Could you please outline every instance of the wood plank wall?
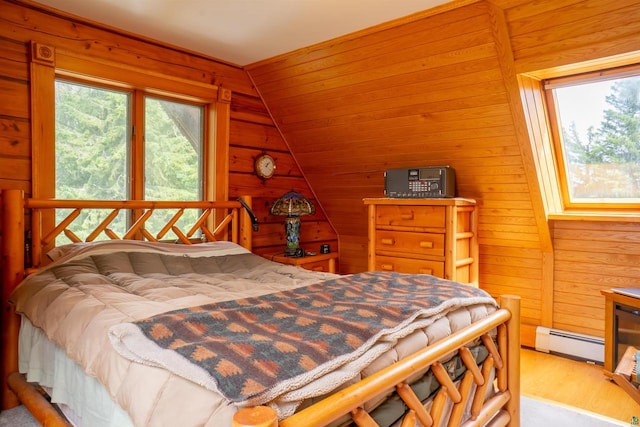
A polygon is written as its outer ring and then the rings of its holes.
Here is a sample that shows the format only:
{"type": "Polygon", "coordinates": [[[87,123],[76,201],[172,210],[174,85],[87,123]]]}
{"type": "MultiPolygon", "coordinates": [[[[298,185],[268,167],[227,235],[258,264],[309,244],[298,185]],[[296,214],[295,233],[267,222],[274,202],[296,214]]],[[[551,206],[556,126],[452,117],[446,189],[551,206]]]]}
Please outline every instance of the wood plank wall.
{"type": "MultiPolygon", "coordinates": [[[[514,1],[494,1],[504,7],[514,59],[514,67],[517,73],[545,77],[576,69],[577,63],[584,68],[598,67],[605,59],[614,58],[613,64],[622,64],[640,58],[640,0],[625,0],[613,2],[601,1],[557,0],[538,2],[514,1]]],[[[612,287],[637,287],[640,275],[637,265],[640,237],[640,225],[636,222],[552,220],[551,224],[554,252],[552,326],[561,329],[603,337],[604,323],[604,301],[599,290],[612,287]]]]}
{"type": "MultiPolygon", "coordinates": [[[[593,276],[588,286],[568,285],[567,274],[582,270],[593,258],[593,253],[581,251],[591,243],[575,231],[573,249],[567,249],[565,237],[572,224],[558,220],[553,237],[543,207],[556,205],[557,193],[546,200],[540,185],[549,186],[549,178],[535,169],[538,153],[533,151],[525,118],[532,120],[536,112],[525,110],[518,94],[518,75],[546,68],[561,69],[577,62],[594,60],[603,55],[617,55],[640,48],[639,0],[612,2],[588,0],[496,0],[490,1],[462,2],[374,28],[247,66],[248,71],[310,184],[339,235],[342,273],[366,269],[366,217],[361,198],[383,196],[383,171],[389,168],[451,164],[457,171],[457,195],[479,200],[480,285],[492,294],[513,293],[523,296],[524,343],[533,346],[533,327],[540,324],[603,337],[603,301],[598,290],[639,276],[625,268],[628,258],[622,255],[627,242],[604,245],[605,258],[622,269],[609,268],[606,275],[593,276]]],[[[590,224],[592,233],[606,235],[620,224],[600,222],[590,224]]],[[[541,98],[530,90],[529,102],[541,98]]]]}
{"type": "Polygon", "coordinates": [[[584,221],[553,221],[555,264],[554,309],[554,326],[561,329],[598,336],[602,335],[604,321],[603,298],[600,294],[601,289],[616,287],[639,287],[640,271],[640,223],[628,223],[584,221]]]}
{"type": "MultiPolygon", "coordinates": [[[[221,86],[232,90],[230,126],[229,191],[230,200],[245,194],[252,196],[261,224],[260,231],[253,234],[257,252],[275,251],[285,247],[283,219],[269,215],[268,210],[273,200],[293,187],[317,202],[246,73],[241,67],[203,56],[183,51],[144,39],[106,29],[95,23],[81,21],[48,9],[38,9],[31,3],[1,0],[0,5],[0,90],[2,94],[0,105],[0,188],[19,188],[29,194],[31,190],[31,137],[29,69],[29,42],[33,40],[55,46],[62,46],[66,50],[176,77],[221,86]],[[264,182],[253,173],[254,158],[262,151],[267,151],[279,160],[275,178],[264,182]]],[[[312,249],[323,243],[329,243],[338,248],[336,235],[319,206],[316,216],[304,217],[301,240],[312,249]]]]}

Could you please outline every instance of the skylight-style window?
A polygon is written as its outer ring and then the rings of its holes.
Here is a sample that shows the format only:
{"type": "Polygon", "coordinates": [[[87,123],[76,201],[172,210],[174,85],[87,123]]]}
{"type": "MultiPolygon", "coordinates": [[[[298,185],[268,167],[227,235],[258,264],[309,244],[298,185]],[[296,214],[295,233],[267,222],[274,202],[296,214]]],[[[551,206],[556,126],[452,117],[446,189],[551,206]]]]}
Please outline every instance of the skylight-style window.
{"type": "Polygon", "coordinates": [[[637,208],[640,204],[640,66],[547,80],[545,84],[562,193],[566,208],[637,208]]]}

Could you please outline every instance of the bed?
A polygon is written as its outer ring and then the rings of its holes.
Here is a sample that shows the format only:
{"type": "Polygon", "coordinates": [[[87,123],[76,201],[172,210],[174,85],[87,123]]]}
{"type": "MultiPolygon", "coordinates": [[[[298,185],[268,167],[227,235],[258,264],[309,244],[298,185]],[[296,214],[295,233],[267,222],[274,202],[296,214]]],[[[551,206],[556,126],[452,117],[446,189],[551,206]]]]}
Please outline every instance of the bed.
{"type": "Polygon", "coordinates": [[[193,202],[178,204],[202,211],[194,225],[180,232],[175,214],[158,233],[152,233],[143,225],[155,210],[177,207],[170,202],[75,202],[23,199],[20,191],[3,190],[3,377],[9,378],[3,392],[3,408],[16,403],[15,396],[45,425],[66,425],[67,421],[43,396],[42,388],[80,425],[227,425],[242,426],[403,425],[519,425],[519,298],[503,295],[499,303],[475,288],[449,283],[428,276],[367,272],[344,276],[314,272],[275,263],[251,253],[251,218],[240,202],[193,202]],[[134,224],[121,237],[112,231],[106,219],[88,239],[80,239],[69,229],[78,212],[92,207],[115,210],[133,210],[134,224]],[[47,225],[47,210],[72,207],[71,213],[58,224],[47,225]],[[28,264],[25,270],[23,218],[31,218],[28,264]],[[62,233],[75,243],[57,249],[52,242],[62,233]],[[164,242],[169,229],[179,244],[164,242]],[[109,241],[92,241],[101,233],[109,237],[109,241]],[[237,354],[252,362],[243,366],[237,354]]]}

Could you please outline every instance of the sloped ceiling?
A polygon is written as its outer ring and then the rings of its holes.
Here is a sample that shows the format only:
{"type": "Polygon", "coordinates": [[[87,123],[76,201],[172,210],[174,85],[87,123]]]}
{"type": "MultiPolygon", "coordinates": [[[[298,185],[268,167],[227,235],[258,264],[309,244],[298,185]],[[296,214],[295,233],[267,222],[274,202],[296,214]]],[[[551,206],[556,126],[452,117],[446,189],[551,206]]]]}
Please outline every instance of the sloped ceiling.
{"type": "Polygon", "coordinates": [[[452,0],[186,0],[93,0],[89,1],[67,0],[39,0],[38,3],[123,30],[239,65],[245,65],[308,46],[446,3],[452,0]]]}

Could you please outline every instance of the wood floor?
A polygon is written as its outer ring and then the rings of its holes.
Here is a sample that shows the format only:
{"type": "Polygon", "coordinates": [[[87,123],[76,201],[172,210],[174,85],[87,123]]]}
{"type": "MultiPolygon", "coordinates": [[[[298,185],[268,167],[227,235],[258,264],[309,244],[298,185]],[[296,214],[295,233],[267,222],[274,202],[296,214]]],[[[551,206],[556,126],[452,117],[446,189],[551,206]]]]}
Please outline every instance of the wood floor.
{"type": "Polygon", "coordinates": [[[543,353],[527,349],[521,349],[521,393],[526,396],[543,398],[579,408],[625,422],[629,424],[633,416],[640,418],[640,406],[618,386],[604,376],[602,367],[553,355],[543,353]]]}

